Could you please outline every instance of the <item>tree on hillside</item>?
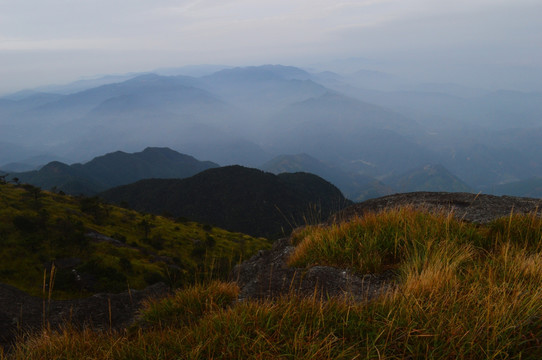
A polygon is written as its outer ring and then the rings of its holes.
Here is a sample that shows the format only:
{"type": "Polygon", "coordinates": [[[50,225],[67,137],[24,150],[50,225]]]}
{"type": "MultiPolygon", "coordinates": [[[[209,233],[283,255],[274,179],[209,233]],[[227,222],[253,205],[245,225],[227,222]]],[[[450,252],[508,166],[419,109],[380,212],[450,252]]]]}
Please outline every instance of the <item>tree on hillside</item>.
{"type": "Polygon", "coordinates": [[[40,187],[34,186],[30,184],[24,184],[23,187],[27,192],[27,196],[31,198],[33,200],[34,204],[34,208],[37,212],[41,208],[41,204],[40,199],[43,195],[42,193],[42,189],[40,187]]]}
{"type": "Polygon", "coordinates": [[[151,229],[155,226],[152,222],[150,218],[146,216],[139,222],[138,221],[138,226],[143,230],[144,234],[144,239],[146,240],[150,238],[151,229]]]}

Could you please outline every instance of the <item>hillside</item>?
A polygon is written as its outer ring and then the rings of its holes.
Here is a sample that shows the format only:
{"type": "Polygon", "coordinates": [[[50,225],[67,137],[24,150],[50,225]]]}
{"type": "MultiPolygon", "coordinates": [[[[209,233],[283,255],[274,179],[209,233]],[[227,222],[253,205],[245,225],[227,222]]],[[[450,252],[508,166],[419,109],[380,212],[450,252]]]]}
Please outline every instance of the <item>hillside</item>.
{"type": "Polygon", "coordinates": [[[327,359],[377,358],[386,359],[433,358],[461,358],[465,359],[510,358],[538,359],[542,354],[539,343],[542,332],[542,279],[541,262],[542,221],[539,210],[540,200],[455,193],[409,193],[376,199],[350,207],[354,215],[334,224],[311,226],[296,230],[290,237],[277,241],[271,250],[259,252],[232,272],[232,283],[212,282],[178,290],[173,295],[147,302],[128,333],[70,329],[59,333],[43,331],[18,344],[13,354],[16,359],[36,359],[57,357],[115,359],[156,357],[190,359],[260,359],[264,358],[327,359]],[[450,216],[450,209],[466,211],[468,222],[460,213],[450,216]]]}
{"type": "Polygon", "coordinates": [[[219,166],[209,161],[200,161],[188,155],[181,154],[168,148],[155,148],[149,147],[142,151],[130,154],[120,151],[97,157],[87,163],[68,165],[58,162],[52,162],[39,169],[41,170],[11,174],[11,178],[18,178],[20,182],[28,183],[46,189],[54,189],[70,194],[78,194],[93,195],[99,192],[115,186],[131,183],[146,178],[186,178],[204,170],[219,166]]]}
{"type": "Polygon", "coordinates": [[[179,286],[193,282],[199,276],[207,276],[211,266],[215,268],[215,276],[228,269],[231,263],[268,245],[267,240],[230,232],[214,227],[186,221],[175,221],[159,216],[147,215],[105,204],[95,198],[74,197],[46,192],[30,185],[0,184],[0,259],[0,282],[12,285],[33,295],[42,294],[44,271],[50,272],[53,262],[55,267],[54,296],[59,297],[78,297],[106,291],[120,292],[129,288],[139,289],[159,281],[179,286]]]}
{"type": "Polygon", "coordinates": [[[211,224],[235,231],[239,231],[257,236],[276,237],[289,233],[294,228],[308,222],[323,220],[349,203],[337,188],[316,175],[301,173],[275,175],[258,170],[239,166],[229,166],[204,171],[192,177],[180,180],[154,179],[140,181],[136,183],[111,189],[99,195],[104,199],[118,204],[122,203],[132,208],[158,214],[166,213],[176,217],[183,217],[197,221],[211,224]]]}

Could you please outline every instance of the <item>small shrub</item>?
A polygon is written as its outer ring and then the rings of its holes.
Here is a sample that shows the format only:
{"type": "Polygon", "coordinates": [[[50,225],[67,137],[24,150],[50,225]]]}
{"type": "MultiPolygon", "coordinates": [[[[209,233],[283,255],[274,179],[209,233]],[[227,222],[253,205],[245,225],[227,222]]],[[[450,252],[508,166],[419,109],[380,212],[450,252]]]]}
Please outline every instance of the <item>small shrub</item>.
{"type": "Polygon", "coordinates": [[[119,265],[122,270],[126,272],[132,272],[133,269],[131,261],[127,258],[123,257],[119,259],[119,265]]]}
{"type": "Polygon", "coordinates": [[[205,246],[209,248],[213,248],[216,244],[216,241],[214,237],[209,234],[206,235],[205,246]]]}
{"type": "Polygon", "coordinates": [[[76,268],[81,277],[95,279],[92,281],[88,281],[85,285],[88,290],[95,292],[117,292],[124,291],[126,288],[127,280],[126,275],[122,273],[118,270],[110,266],[103,265],[99,260],[93,259],[76,268]]]}
{"type": "Polygon", "coordinates": [[[107,205],[103,204],[101,200],[97,197],[84,197],[80,199],[79,204],[80,210],[84,213],[91,215],[96,223],[101,224],[104,222],[108,215],[107,205]]]}
{"type": "Polygon", "coordinates": [[[41,228],[42,230],[44,225],[39,217],[31,215],[18,215],[13,218],[13,224],[17,230],[21,232],[28,233],[33,233],[38,232],[41,228]]]}
{"type": "Polygon", "coordinates": [[[207,249],[204,242],[199,240],[194,243],[194,246],[191,252],[191,256],[199,260],[202,260],[204,257],[207,251],[207,249]]]}

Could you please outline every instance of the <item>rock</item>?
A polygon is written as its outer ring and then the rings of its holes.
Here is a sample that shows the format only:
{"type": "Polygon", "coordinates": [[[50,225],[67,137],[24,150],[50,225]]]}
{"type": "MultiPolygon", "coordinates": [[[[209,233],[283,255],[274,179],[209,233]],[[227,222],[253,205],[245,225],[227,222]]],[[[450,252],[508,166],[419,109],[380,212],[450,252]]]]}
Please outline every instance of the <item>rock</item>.
{"type": "Polygon", "coordinates": [[[118,247],[128,247],[132,248],[132,246],[130,246],[118,240],[105,235],[97,232],[95,231],[92,231],[85,233],[85,237],[86,237],[93,241],[98,242],[106,242],[118,247]]]}
{"type": "Polygon", "coordinates": [[[387,209],[409,205],[430,211],[453,211],[455,217],[461,220],[478,223],[487,223],[498,218],[508,216],[512,213],[525,213],[537,212],[540,216],[542,212],[542,199],[537,199],[507,196],[498,196],[481,194],[434,192],[414,192],[410,193],[395,194],[365,201],[348,207],[331,217],[329,222],[342,222],[356,216],[362,216],[367,212],[378,212],[387,209]]]}
{"type": "Polygon", "coordinates": [[[349,270],[325,266],[316,266],[306,269],[288,267],[286,263],[288,257],[292,252],[294,248],[288,238],[283,238],[275,242],[271,250],[261,251],[250,259],[235,267],[230,276],[232,280],[237,281],[241,289],[239,300],[277,297],[282,295],[291,293],[305,297],[315,296],[324,298],[335,297],[342,297],[358,301],[371,299],[389,288],[393,283],[394,274],[390,272],[376,275],[369,274],[359,278],[349,270]]]}

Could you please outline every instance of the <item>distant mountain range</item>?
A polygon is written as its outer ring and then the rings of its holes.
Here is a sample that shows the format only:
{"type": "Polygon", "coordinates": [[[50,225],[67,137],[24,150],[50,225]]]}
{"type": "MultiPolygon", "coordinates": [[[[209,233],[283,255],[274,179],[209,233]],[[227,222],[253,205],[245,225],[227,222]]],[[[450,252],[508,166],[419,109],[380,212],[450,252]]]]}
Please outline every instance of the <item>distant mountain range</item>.
{"type": "Polygon", "coordinates": [[[532,178],[525,180],[513,182],[505,184],[499,185],[494,186],[490,191],[494,194],[499,195],[506,195],[537,198],[542,198],[542,177],[538,177],[536,178],[532,178]]]}
{"type": "Polygon", "coordinates": [[[278,175],[240,166],[228,166],[207,170],[187,179],[156,179],[142,180],[135,183],[114,188],[99,194],[105,200],[147,212],[185,218],[222,227],[232,231],[238,231],[253,235],[274,238],[288,234],[294,228],[301,225],[322,221],[332,214],[350,203],[335,186],[315,175],[306,173],[285,173],[278,175]]]}
{"type": "MultiPolygon", "coordinates": [[[[93,195],[119,185],[123,185],[150,178],[169,178],[176,179],[187,178],[207,169],[219,167],[217,163],[206,161],[200,161],[191,156],[179,153],[168,148],[148,148],[132,154],[118,151],[97,157],[87,163],[70,165],[57,161],[49,162],[38,170],[22,172],[0,170],[0,174],[9,173],[7,180],[16,178],[20,182],[29,183],[44,189],[53,189],[70,194],[93,195]]],[[[280,155],[258,166],[262,170],[276,174],[302,172],[312,173],[321,177],[339,188],[346,198],[357,202],[399,192],[426,191],[475,192],[474,188],[443,166],[428,164],[399,173],[377,179],[367,174],[367,168],[371,169],[371,164],[363,161],[356,164],[358,171],[325,162],[304,153],[292,155],[280,155]]],[[[511,182],[505,185],[498,185],[485,189],[484,192],[494,194],[506,194],[520,196],[539,197],[538,178],[533,178],[525,181],[511,182]]],[[[246,147],[246,158],[250,157],[255,150],[249,144],[232,146],[232,152],[246,147]]],[[[12,164],[12,169],[20,165],[12,164]]]]}
{"type": "Polygon", "coordinates": [[[166,147],[200,158],[211,159],[222,165],[237,164],[256,167],[281,154],[307,153],[350,174],[369,176],[380,180],[431,164],[440,164],[478,191],[488,191],[495,185],[542,176],[542,94],[507,91],[493,92],[450,84],[417,84],[371,69],[359,69],[350,75],[327,72],[312,73],[296,67],[277,65],[238,67],[207,67],[198,72],[171,69],[157,74],[133,74],[84,82],[53,93],[38,91],[25,91],[0,99],[0,166],[11,171],[36,168],[26,160],[42,155],[66,163],[86,161],[100,155],[121,149],[129,153],[150,146],[166,147]],[[175,75],[184,73],[198,76],[175,75]]]}
{"type": "Polygon", "coordinates": [[[425,191],[436,192],[473,192],[472,188],[441,165],[425,165],[425,166],[414,169],[400,175],[390,177],[383,180],[398,193],[425,191]]]}
{"type": "Polygon", "coordinates": [[[94,158],[93,160],[84,164],[77,164],[69,165],[59,162],[50,162],[39,170],[35,171],[9,174],[11,179],[16,178],[21,182],[26,182],[45,189],[54,189],[70,194],[81,194],[92,195],[115,186],[132,183],[141,179],[156,178],[184,178],[192,176],[201,171],[219,166],[211,161],[200,161],[190,156],[179,153],[167,148],[147,148],[141,152],[130,154],[119,151],[94,158]]]}
{"type": "Polygon", "coordinates": [[[336,163],[343,167],[349,166],[352,161],[360,160],[366,163],[372,163],[371,167],[363,169],[366,174],[376,176],[395,171],[401,172],[428,162],[433,162],[436,157],[431,151],[415,143],[411,138],[412,134],[417,134],[423,131],[415,122],[397,113],[337,93],[329,92],[320,96],[290,105],[277,114],[270,123],[261,142],[276,152],[297,153],[305,152],[330,163],[336,163]]]}

